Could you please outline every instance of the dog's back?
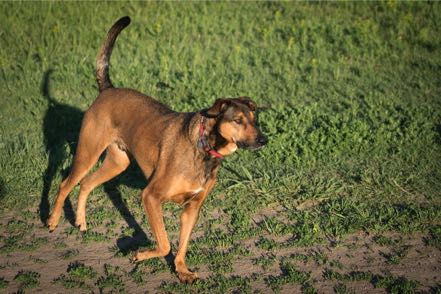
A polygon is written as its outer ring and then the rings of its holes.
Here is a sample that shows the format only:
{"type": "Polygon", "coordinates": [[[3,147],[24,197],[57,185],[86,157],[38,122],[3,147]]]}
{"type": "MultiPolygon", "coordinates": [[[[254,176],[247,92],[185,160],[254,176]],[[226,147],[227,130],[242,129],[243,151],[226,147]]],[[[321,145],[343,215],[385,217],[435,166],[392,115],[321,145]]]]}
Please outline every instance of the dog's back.
{"type": "Polygon", "coordinates": [[[106,132],[112,136],[112,140],[117,142],[128,151],[133,152],[135,142],[131,142],[129,138],[148,135],[147,140],[155,140],[158,142],[161,138],[159,135],[165,133],[160,130],[166,126],[165,121],[177,117],[179,114],[173,111],[163,104],[154,99],[135,90],[123,88],[114,88],[109,75],[109,63],[112,51],[116,40],[120,32],[130,24],[130,18],[126,16],[118,20],[111,28],[108,32],[98,54],[96,64],[96,79],[100,93],[85,115],[83,122],[84,127],[82,132],[85,132],[88,124],[101,125],[100,130],[94,127],[93,132],[101,131],[106,132]],[[141,132],[133,137],[134,131],[141,132]],[[159,134],[156,138],[155,134],[159,134]],[[130,136],[125,134],[130,133],[130,136]]]}

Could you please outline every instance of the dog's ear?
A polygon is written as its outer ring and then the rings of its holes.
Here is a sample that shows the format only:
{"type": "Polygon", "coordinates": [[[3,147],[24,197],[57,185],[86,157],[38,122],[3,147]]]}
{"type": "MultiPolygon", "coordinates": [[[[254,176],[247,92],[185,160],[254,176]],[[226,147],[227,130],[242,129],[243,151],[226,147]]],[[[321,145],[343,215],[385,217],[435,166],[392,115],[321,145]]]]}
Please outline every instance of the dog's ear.
{"type": "Polygon", "coordinates": [[[244,96],[242,96],[238,98],[238,100],[239,102],[244,104],[248,106],[249,107],[251,111],[256,111],[257,107],[257,105],[253,100],[252,102],[251,98],[244,96]]]}
{"type": "Polygon", "coordinates": [[[232,102],[228,99],[222,98],[218,98],[215,102],[206,112],[210,117],[216,117],[218,116],[225,111],[230,104],[232,102]]]}

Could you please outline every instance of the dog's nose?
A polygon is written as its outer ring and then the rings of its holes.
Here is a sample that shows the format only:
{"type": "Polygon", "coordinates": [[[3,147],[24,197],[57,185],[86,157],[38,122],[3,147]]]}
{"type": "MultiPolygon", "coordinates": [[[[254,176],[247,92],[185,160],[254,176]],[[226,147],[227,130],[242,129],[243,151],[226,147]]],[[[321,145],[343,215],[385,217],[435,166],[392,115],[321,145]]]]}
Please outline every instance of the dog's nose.
{"type": "Polygon", "coordinates": [[[262,135],[257,138],[257,142],[262,146],[266,145],[268,141],[266,137],[262,135]]]}

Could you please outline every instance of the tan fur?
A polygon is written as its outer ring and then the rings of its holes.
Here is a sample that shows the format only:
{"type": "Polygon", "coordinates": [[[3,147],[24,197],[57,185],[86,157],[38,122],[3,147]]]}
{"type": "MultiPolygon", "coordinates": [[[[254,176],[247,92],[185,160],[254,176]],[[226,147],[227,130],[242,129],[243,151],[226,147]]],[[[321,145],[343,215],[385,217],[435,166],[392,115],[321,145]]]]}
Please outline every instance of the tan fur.
{"type": "MultiPolygon", "coordinates": [[[[243,102],[250,103],[250,98],[221,99],[216,101],[213,106],[200,112],[186,113],[175,112],[152,98],[130,89],[120,89],[112,87],[105,68],[98,71],[97,78],[100,89],[100,94],[85,114],[80,132],[78,145],[72,169],[68,177],[61,183],[52,213],[47,223],[50,230],[54,230],[58,224],[63,204],[69,193],[81,181],[76,218],[76,223],[82,232],[86,230],[86,203],[88,195],[94,188],[118,175],[129,166],[130,158],[135,159],[149,182],[148,186],[141,192],[141,199],[157,244],[156,249],[137,252],[133,259],[137,261],[167,255],[170,251],[170,245],[163,221],[162,204],[166,201],[172,201],[183,206],[183,211],[180,219],[181,227],[178,252],[175,259],[176,271],[180,280],[184,282],[191,282],[197,278],[196,274],[189,271],[185,263],[185,257],[191,232],[197,220],[201,206],[214,185],[221,160],[212,156],[197,146],[200,139],[199,128],[204,115],[208,144],[224,156],[231,154],[237,149],[239,142],[251,148],[258,148],[267,142],[256,126],[254,116],[240,125],[231,120],[232,117],[249,112],[250,108],[243,102]],[[92,174],[87,175],[105,150],[106,156],[100,168],[92,174]],[[222,133],[234,134],[235,138],[222,133]]],[[[117,22],[108,34],[114,39],[106,43],[112,45],[117,37],[111,33],[122,31],[117,22]]],[[[111,52],[111,48],[102,47],[101,52],[111,52]]],[[[108,60],[110,56],[100,56],[101,60],[108,60]]],[[[129,19],[121,24],[126,26],[129,19]]]]}

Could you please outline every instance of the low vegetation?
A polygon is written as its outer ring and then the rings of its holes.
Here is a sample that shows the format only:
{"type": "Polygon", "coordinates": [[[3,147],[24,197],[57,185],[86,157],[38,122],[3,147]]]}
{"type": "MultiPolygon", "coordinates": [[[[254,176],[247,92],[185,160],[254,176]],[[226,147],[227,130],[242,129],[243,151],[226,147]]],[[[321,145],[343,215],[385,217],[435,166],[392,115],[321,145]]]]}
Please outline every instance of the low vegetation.
{"type": "MultiPolygon", "coordinates": [[[[417,291],[439,291],[440,280],[432,258],[441,248],[441,78],[441,5],[436,2],[382,2],[311,3],[277,2],[192,3],[158,2],[69,3],[65,2],[0,2],[0,224],[0,289],[9,292],[26,290],[61,292],[66,288],[98,292],[130,292],[134,289],[184,293],[267,292],[293,289],[307,293],[326,292],[349,293],[362,291],[357,286],[385,289],[389,293],[411,293],[417,291]],[[94,73],[95,58],[105,32],[122,15],[131,15],[132,23],[119,37],[112,56],[111,75],[115,85],[137,89],[154,97],[178,111],[196,111],[209,105],[218,97],[250,96],[260,105],[259,118],[262,130],[269,138],[269,145],[257,152],[240,151],[224,160],[218,183],[206,202],[190,243],[188,262],[189,268],[200,272],[202,279],[191,285],[178,284],[170,259],[154,259],[134,265],[129,262],[135,250],[154,247],[154,242],[138,195],[147,182],[135,163],[122,175],[91,192],[87,208],[88,233],[81,234],[74,225],[78,189],[74,190],[64,208],[62,221],[54,233],[49,234],[44,226],[59,185],[71,165],[83,114],[97,95],[94,73]],[[398,274],[399,268],[411,268],[420,275],[398,274]]],[[[176,253],[181,206],[166,204],[165,222],[176,253]]]]}

